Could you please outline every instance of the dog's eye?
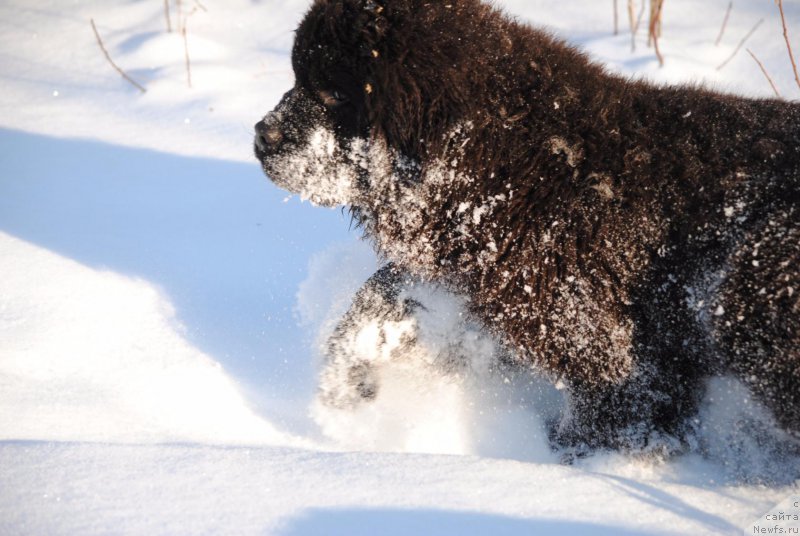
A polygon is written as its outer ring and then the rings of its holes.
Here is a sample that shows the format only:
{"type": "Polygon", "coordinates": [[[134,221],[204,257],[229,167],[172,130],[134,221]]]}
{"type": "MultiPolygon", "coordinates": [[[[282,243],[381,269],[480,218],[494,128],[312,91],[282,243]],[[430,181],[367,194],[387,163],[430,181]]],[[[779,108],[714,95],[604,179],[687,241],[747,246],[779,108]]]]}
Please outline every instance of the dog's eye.
{"type": "Polygon", "coordinates": [[[321,100],[325,106],[330,108],[334,108],[344,103],[348,100],[346,96],[341,92],[337,90],[324,90],[319,92],[319,96],[321,100]]]}

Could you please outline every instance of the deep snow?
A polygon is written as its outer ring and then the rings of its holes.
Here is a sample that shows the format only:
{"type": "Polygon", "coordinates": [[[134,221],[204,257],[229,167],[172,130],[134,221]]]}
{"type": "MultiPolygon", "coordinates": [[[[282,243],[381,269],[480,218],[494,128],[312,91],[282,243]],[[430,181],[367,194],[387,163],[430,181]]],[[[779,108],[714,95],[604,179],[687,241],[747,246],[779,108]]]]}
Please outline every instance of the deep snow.
{"type": "Polygon", "coordinates": [[[756,499],[748,489],[719,490],[686,482],[688,475],[656,476],[647,467],[617,475],[553,465],[524,464],[517,461],[415,454],[333,453],[277,448],[216,447],[175,445],[150,446],[21,443],[0,444],[4,501],[0,505],[0,534],[277,534],[281,535],[470,534],[526,535],[533,534],[691,534],[734,533],[783,496],[762,491],[756,499]]]}
{"type": "MultiPolygon", "coordinates": [[[[7,0],[0,5],[0,479],[0,534],[159,533],[359,534],[424,532],[428,534],[633,533],[734,533],[797,490],[797,460],[782,463],[770,450],[781,442],[760,440],[770,431],[753,427],[759,411],[735,382],[714,380],[701,418],[706,459],[693,455],[666,462],[604,454],[574,466],[561,466],[544,443],[543,414],[557,392],[534,377],[495,384],[478,375],[459,379],[400,375],[389,396],[360,414],[328,413],[312,404],[318,367],[315,346],[377,263],[341,211],[310,207],[267,183],[251,155],[252,126],[293,83],[287,52],[307,0],[208,0],[187,19],[193,88],[186,88],[183,43],[177,32],[166,33],[161,1],[72,2],[7,0]],[[144,96],[117,75],[101,55],[87,20],[93,17],[113,59],[149,89],[144,96]],[[751,483],[766,478],[770,487],[751,483]]],[[[662,70],[642,39],[632,54],[621,1],[621,35],[611,36],[611,2],[535,0],[498,2],[523,19],[547,25],[617,71],[664,82],[697,81],[746,95],[771,96],[771,88],[744,49],[721,72],[715,69],[762,16],[766,21],[746,44],[761,60],[785,96],[798,98],[773,2],[736,2],[721,46],[714,44],[728,1],[668,0],[661,44],[667,63],[662,70]]],[[[800,51],[800,1],[784,1],[792,37],[800,51]]],[[[183,1],[185,13],[198,4],[183,1]]]]}

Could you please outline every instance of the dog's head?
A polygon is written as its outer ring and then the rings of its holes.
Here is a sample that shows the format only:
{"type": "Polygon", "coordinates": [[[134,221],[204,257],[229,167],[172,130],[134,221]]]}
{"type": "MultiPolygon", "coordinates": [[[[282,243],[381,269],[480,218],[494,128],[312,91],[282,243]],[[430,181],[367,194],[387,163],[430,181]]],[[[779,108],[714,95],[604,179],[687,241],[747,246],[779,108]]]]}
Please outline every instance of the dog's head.
{"type": "Polygon", "coordinates": [[[274,110],[256,125],[255,153],[267,175],[279,186],[319,204],[329,206],[352,203],[369,183],[368,147],[377,140],[393,153],[415,161],[422,160],[441,143],[443,133],[463,119],[471,104],[467,81],[481,74],[470,71],[476,66],[469,61],[476,53],[473,43],[482,43],[472,35],[482,31],[478,18],[489,9],[475,0],[453,0],[449,2],[431,2],[420,0],[316,0],[297,30],[292,56],[296,83],[274,110]]]}

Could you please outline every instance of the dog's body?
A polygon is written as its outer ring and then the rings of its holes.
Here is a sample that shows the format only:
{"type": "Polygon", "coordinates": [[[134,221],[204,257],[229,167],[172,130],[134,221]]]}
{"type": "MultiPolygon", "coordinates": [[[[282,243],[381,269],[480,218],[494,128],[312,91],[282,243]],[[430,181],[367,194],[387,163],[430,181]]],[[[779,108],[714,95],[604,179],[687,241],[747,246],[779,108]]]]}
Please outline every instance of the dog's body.
{"type": "MultiPolygon", "coordinates": [[[[506,360],[541,367],[570,386],[572,409],[553,433],[561,445],[597,447],[642,447],[657,434],[681,435],[700,398],[704,380],[714,374],[735,374],[771,409],[780,426],[800,436],[800,105],[772,100],[750,100],[689,87],[660,88],[611,76],[572,48],[542,32],[517,23],[476,0],[443,3],[414,0],[317,0],[298,30],[293,59],[297,82],[278,107],[257,126],[256,153],[273,182],[323,205],[348,204],[379,252],[393,263],[388,273],[369,284],[396,314],[413,314],[413,306],[397,308],[397,294],[417,280],[436,282],[469,299],[469,310],[505,347],[506,360]]],[[[339,352],[357,313],[375,313],[375,301],[361,299],[338,330],[329,348],[339,352]]],[[[378,387],[365,379],[362,359],[355,380],[367,400],[378,387]]]]}

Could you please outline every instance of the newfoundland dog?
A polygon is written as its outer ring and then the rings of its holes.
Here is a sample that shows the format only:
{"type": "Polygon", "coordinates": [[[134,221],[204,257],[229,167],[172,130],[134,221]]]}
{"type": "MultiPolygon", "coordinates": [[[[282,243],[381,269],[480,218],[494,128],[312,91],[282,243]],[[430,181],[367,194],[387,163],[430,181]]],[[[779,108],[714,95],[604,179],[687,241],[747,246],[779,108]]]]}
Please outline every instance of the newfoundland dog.
{"type": "MultiPolygon", "coordinates": [[[[387,264],[360,291],[327,345],[329,369],[323,373],[323,401],[342,408],[374,398],[381,388],[374,361],[403,358],[419,342],[414,329],[380,332],[381,325],[400,325],[426,306],[409,289],[432,284],[463,299],[468,315],[497,346],[498,364],[542,370],[568,388],[570,406],[551,431],[553,444],[571,449],[646,448],[660,438],[687,438],[708,377],[731,374],[744,383],[790,436],[800,437],[800,105],[783,101],[747,99],[694,87],[662,87],[609,74],[581,52],[545,32],[522,24],[480,0],[316,0],[299,26],[292,54],[296,84],[256,127],[255,154],[272,182],[321,206],[345,205],[387,264]],[[373,356],[363,347],[365,325],[378,328],[373,356]]],[[[469,347],[454,340],[446,363],[468,358],[469,347]]]]}

